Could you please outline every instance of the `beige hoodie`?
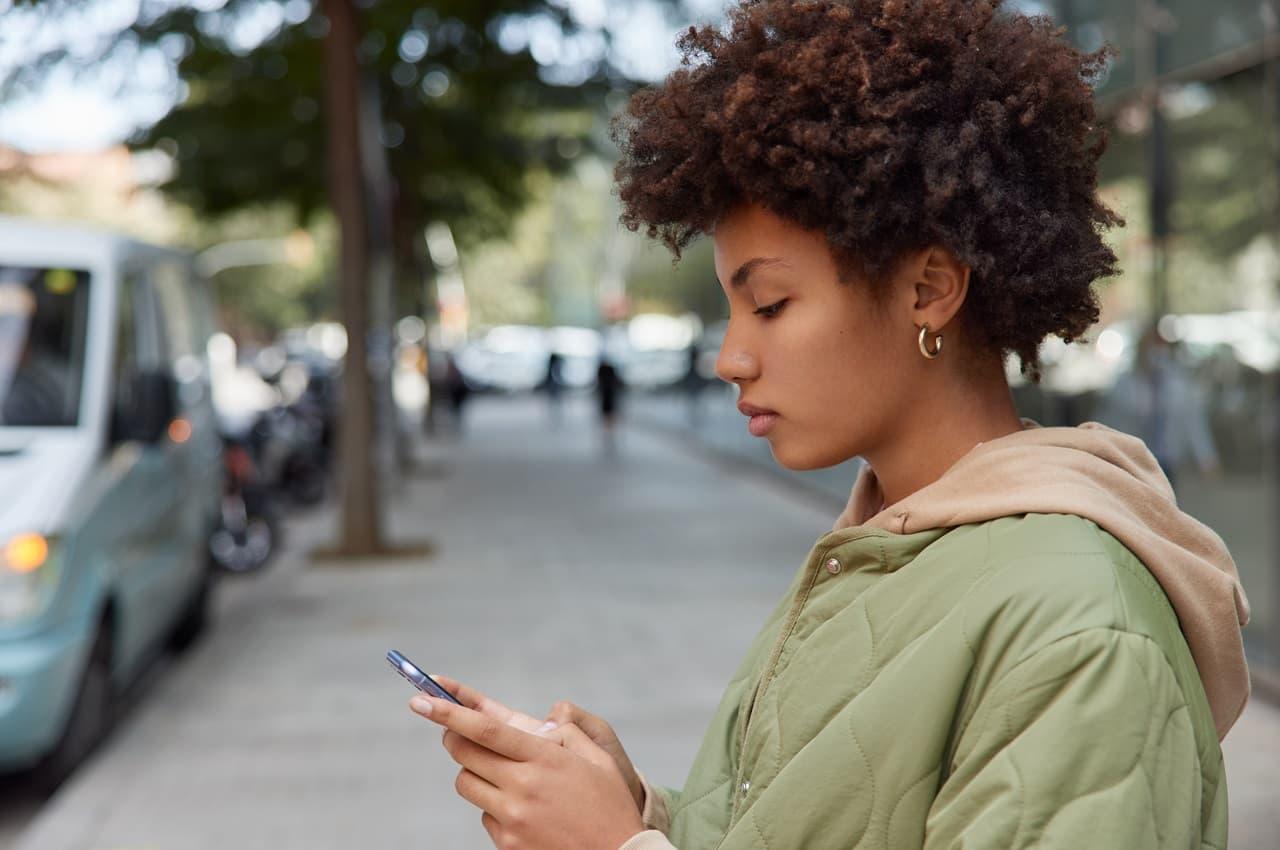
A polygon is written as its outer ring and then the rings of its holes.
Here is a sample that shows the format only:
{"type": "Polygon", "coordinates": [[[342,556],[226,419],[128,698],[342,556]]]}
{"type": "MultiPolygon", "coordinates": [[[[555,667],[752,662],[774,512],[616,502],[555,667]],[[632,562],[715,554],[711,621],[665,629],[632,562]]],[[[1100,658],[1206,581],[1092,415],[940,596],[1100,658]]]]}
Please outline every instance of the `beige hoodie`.
{"type": "MultiPolygon", "coordinates": [[[[1249,621],[1249,608],[1234,562],[1221,539],[1209,528],[1177,509],[1172,488],[1142,440],[1093,422],[1076,427],[1045,428],[1025,419],[1023,431],[975,446],[933,483],[885,509],[882,490],[872,469],[865,465],[833,530],[860,524],[902,534],[974,523],[1025,513],[1056,513],[1077,515],[1095,522],[1135,553],[1162,586],[1175,611],[1199,671],[1220,739],[1231,728],[1247,701],[1250,688],[1240,629],[1249,621]]],[[[663,834],[670,820],[663,801],[641,776],[645,798],[643,817],[647,831],[635,836],[619,850],[674,850],[663,834]]]]}
{"type": "Polygon", "coordinates": [[[1251,689],[1240,630],[1249,620],[1249,606],[1233,560],[1219,535],[1177,508],[1172,488],[1142,440],[1093,422],[1076,427],[1045,428],[1024,419],[1024,430],[974,447],[934,482],[886,509],[878,480],[870,467],[864,467],[835,529],[861,524],[901,534],[981,522],[1024,513],[1072,514],[1091,520],[1115,537],[1139,558],[1161,585],[1175,610],[1202,680],[1220,739],[1225,736],[1243,709],[1251,689]]]}

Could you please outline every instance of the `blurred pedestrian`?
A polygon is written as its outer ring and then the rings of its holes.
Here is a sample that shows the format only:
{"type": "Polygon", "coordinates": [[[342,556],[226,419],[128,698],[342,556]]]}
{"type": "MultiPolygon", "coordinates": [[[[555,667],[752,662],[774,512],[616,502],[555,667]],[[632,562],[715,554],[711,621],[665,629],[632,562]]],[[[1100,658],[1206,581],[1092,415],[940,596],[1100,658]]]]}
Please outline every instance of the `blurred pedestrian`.
{"type": "Polygon", "coordinates": [[[686,364],[685,373],[681,380],[681,384],[685,394],[689,423],[696,428],[700,420],[700,398],[706,383],[699,369],[701,350],[698,340],[693,340],[686,349],[686,364]]]}
{"type": "MultiPolygon", "coordinates": [[[[1038,375],[1040,345],[1048,336],[1079,337],[1099,314],[1093,283],[1117,272],[1103,233],[1119,219],[1096,195],[1097,161],[1105,145],[1091,84],[1106,67],[1106,54],[1086,55],[1067,43],[1053,21],[967,0],[893,4],[882,0],[746,0],[731,10],[728,27],[691,29],[680,40],[686,60],[667,82],[636,94],[618,128],[621,156],[616,168],[624,222],[680,248],[709,232],[717,275],[731,309],[716,372],[739,390],[739,409],[782,467],[807,471],[864,458],[847,506],[830,532],[819,538],[726,688],[682,789],[647,784],[605,719],[564,701],[541,718],[517,713],[449,678],[464,706],[418,696],[413,707],[447,730],[443,746],[463,768],[455,786],[500,848],[592,850],[868,850],[1078,848],[1125,850],[1226,846],[1227,792],[1219,741],[1239,716],[1250,690],[1240,633],[1249,611],[1231,556],[1218,536],[1178,508],[1154,456],[1140,440],[1097,424],[1046,428],[1019,418],[1004,371],[1007,354],[1038,375]]],[[[719,533],[768,535],[767,516],[719,533]]],[[[682,711],[681,695],[659,694],[666,711],[682,711]]]]}
{"type": "Polygon", "coordinates": [[[596,381],[596,394],[599,407],[604,445],[607,452],[616,450],[616,438],[615,434],[621,395],[624,385],[618,370],[607,354],[602,354],[597,370],[596,381]]]}
{"type": "Polygon", "coordinates": [[[424,371],[427,384],[427,402],[424,417],[425,432],[429,436],[434,436],[438,433],[440,418],[445,407],[449,405],[448,396],[448,361],[445,351],[429,345],[425,349],[424,371]]]}
{"type": "Polygon", "coordinates": [[[549,417],[552,424],[557,427],[562,421],[562,398],[564,386],[563,371],[563,357],[559,352],[553,351],[548,356],[546,372],[539,388],[546,394],[549,417]]]}
{"type": "Polygon", "coordinates": [[[1179,359],[1177,346],[1163,338],[1154,324],[1144,332],[1139,340],[1132,367],[1121,375],[1104,398],[1096,415],[1099,421],[1117,429],[1141,437],[1151,451],[1171,485],[1176,484],[1180,470],[1192,462],[1201,475],[1216,476],[1220,468],[1218,452],[1210,429],[1206,404],[1202,393],[1186,366],[1179,359]]]}
{"type": "Polygon", "coordinates": [[[465,377],[458,364],[455,353],[451,350],[445,350],[445,387],[453,422],[454,434],[461,434],[463,430],[465,406],[471,392],[465,377]]]}

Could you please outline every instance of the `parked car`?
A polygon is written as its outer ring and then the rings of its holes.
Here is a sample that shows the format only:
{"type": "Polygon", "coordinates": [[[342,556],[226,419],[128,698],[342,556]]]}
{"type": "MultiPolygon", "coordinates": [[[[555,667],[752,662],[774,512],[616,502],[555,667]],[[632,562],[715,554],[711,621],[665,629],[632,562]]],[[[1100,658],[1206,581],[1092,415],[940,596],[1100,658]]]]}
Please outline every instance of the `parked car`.
{"type": "Polygon", "coordinates": [[[205,624],[213,575],[206,545],[218,516],[222,485],[221,444],[211,404],[207,344],[214,323],[210,298],[193,277],[188,255],[109,234],[0,217],[0,771],[35,766],[40,781],[52,785],[62,780],[110,726],[117,695],[166,644],[182,646],[193,641],[205,624]]]}

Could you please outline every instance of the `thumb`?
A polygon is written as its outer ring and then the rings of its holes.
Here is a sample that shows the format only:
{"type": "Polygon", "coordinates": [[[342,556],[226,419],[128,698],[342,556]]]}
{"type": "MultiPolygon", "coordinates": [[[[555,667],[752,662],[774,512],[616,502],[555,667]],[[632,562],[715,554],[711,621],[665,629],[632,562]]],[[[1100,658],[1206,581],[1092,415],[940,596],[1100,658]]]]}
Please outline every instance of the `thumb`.
{"type": "Polygon", "coordinates": [[[594,740],[598,742],[606,741],[614,736],[608,724],[598,717],[569,701],[560,701],[553,707],[547,718],[548,722],[554,722],[558,724],[574,724],[594,740]]]}
{"type": "Polygon", "coordinates": [[[557,741],[570,752],[598,766],[606,766],[611,768],[615,766],[612,757],[578,726],[572,723],[565,723],[546,734],[549,739],[557,741]]]}

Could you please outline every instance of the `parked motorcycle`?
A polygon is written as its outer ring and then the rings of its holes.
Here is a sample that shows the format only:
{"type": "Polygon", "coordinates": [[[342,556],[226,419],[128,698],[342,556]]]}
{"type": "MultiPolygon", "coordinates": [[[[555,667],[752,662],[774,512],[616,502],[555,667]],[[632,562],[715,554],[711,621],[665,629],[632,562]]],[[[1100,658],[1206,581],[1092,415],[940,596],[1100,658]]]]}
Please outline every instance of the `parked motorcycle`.
{"type": "Polygon", "coordinates": [[[254,571],[265,567],[281,543],[280,523],[269,487],[262,477],[246,436],[224,434],[224,448],[225,482],[219,522],[209,537],[209,553],[217,565],[228,572],[239,573],[254,571]]]}

